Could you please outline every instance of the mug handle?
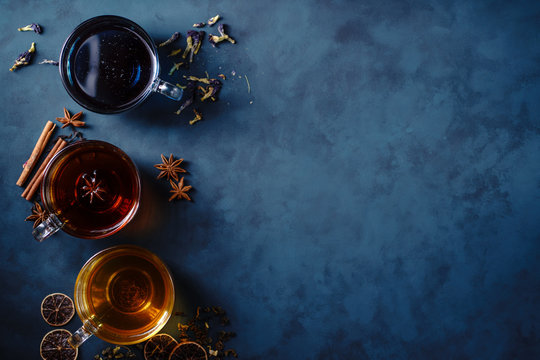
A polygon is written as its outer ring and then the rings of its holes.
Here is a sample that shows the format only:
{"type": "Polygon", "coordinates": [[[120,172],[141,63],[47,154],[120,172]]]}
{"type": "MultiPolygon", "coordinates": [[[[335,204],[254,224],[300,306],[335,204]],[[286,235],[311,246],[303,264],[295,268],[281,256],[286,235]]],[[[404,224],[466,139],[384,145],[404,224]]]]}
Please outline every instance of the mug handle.
{"type": "Polygon", "coordinates": [[[47,218],[32,231],[32,234],[37,241],[41,242],[55,233],[62,228],[64,224],[61,222],[55,214],[50,214],[47,218]]]}
{"type": "Polygon", "coordinates": [[[161,94],[173,100],[179,101],[182,97],[183,93],[183,90],[177,86],[157,78],[154,82],[152,89],[153,91],[161,94]]]}
{"type": "Polygon", "coordinates": [[[91,325],[87,320],[76,332],[75,331],[69,339],[68,337],[68,342],[72,348],[77,348],[84,342],[94,334],[97,330],[96,328],[91,325]]]}

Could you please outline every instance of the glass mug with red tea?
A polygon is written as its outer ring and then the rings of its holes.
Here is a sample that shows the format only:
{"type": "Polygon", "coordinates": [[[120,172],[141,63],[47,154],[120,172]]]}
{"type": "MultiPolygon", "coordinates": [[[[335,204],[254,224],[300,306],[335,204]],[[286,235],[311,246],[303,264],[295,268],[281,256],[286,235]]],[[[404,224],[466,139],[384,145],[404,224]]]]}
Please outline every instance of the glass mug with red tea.
{"type": "Polygon", "coordinates": [[[74,333],[68,341],[74,349],[79,346],[92,334],[107,342],[122,345],[128,345],[145,341],[160,331],[170,318],[175,300],[173,280],[166,266],[155,254],[141,247],[130,245],[121,245],[102,250],[89,259],[80,270],[75,285],[74,304],[78,314],[83,323],[82,327],[74,333]]]}
{"type": "Polygon", "coordinates": [[[50,236],[61,229],[70,235],[81,238],[96,239],[108,236],[120,230],[134,217],[139,205],[141,186],[139,174],[135,165],[127,155],[119,148],[106,142],[94,140],[82,140],[66,147],[54,156],[45,169],[43,181],[41,185],[41,197],[44,207],[49,213],[48,218],[34,229],[33,234],[37,241],[41,241],[50,236]]]}
{"type": "Polygon", "coordinates": [[[59,62],[60,75],[64,86],[68,93],[77,103],[91,111],[108,114],[121,112],[132,108],[144,101],[151,93],[158,92],[174,100],[181,100],[183,89],[159,79],[159,61],[156,46],[148,34],[138,25],[132,21],[118,16],[106,15],[92,18],[78,25],[68,37],[65,42],[61,51],[59,62]]]}

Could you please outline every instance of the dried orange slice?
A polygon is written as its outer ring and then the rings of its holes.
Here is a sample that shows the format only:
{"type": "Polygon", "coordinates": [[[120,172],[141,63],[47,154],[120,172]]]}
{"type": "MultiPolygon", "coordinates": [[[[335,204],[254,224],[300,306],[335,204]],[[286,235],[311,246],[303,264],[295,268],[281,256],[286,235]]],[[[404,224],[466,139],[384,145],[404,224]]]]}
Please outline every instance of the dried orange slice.
{"type": "Polygon", "coordinates": [[[74,306],[72,299],[66,295],[61,293],[54,293],[46,296],[43,300],[41,306],[41,313],[44,319],[49,325],[56,326],[62,326],[68,323],[71,319],[75,313],[74,306]]]}
{"type": "Polygon", "coordinates": [[[196,342],[187,341],[179,344],[174,348],[168,360],[208,360],[207,354],[204,348],[196,342]]]}
{"type": "Polygon", "coordinates": [[[162,333],[164,334],[158,334],[149,339],[146,343],[144,347],[144,356],[145,360],[168,360],[172,350],[179,344],[173,337],[168,334],[162,333]]]}
{"type": "Polygon", "coordinates": [[[50,331],[46,334],[42,340],[40,347],[40,354],[43,360],[75,360],[78,354],[78,350],[71,347],[67,341],[71,335],[71,333],[64,329],[58,329],[50,331]]]}

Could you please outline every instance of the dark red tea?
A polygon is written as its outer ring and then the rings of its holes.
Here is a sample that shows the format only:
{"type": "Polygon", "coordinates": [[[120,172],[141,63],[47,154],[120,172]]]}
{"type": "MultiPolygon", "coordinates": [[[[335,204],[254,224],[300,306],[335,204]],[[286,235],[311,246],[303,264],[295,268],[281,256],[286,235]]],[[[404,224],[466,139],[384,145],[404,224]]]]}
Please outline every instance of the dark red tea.
{"type": "Polygon", "coordinates": [[[98,238],[107,236],[117,231],[127,223],[134,215],[138,207],[140,192],[140,181],[136,167],[125,153],[113,145],[99,141],[82,141],[66,148],[56,155],[49,165],[42,187],[42,198],[46,208],[57,215],[60,221],[64,223],[63,230],[77,237],[90,238],[98,238]]]}

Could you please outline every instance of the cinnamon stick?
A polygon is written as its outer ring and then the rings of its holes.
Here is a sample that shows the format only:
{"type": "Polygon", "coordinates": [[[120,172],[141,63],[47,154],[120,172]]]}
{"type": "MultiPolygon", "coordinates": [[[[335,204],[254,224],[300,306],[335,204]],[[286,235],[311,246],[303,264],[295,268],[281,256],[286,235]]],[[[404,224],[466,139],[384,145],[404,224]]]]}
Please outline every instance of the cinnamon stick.
{"type": "Polygon", "coordinates": [[[43,161],[41,165],[36,172],[34,176],[28,184],[21,196],[30,201],[34,196],[40,185],[43,179],[45,167],[46,167],[54,155],[64,148],[68,144],[63,138],[59,138],[52,149],[50,151],[47,156],[43,161]]]}
{"type": "Polygon", "coordinates": [[[22,172],[16,184],[19,186],[23,186],[28,177],[47,144],[52,134],[56,127],[56,125],[50,121],[47,122],[29,158],[25,164],[22,172]]]}

